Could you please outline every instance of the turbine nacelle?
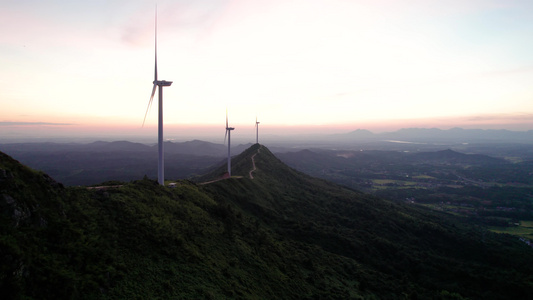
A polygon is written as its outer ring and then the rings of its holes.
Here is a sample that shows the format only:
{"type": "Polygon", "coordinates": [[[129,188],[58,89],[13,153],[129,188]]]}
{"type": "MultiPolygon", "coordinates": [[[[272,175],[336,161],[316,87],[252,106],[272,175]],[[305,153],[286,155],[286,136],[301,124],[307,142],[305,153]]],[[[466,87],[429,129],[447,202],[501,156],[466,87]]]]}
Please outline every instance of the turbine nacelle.
{"type": "MultiPolygon", "coordinates": [[[[224,144],[225,144],[226,139],[228,135],[228,131],[229,133],[230,131],[236,129],[232,127],[229,127],[228,118],[228,113],[226,108],[226,127],[224,140],[224,144]]],[[[228,151],[228,156],[229,154],[229,153],[228,151]]],[[[229,142],[228,145],[229,147],[229,142]]],[[[227,150],[229,151],[229,149],[227,150]]]]}
{"type": "Polygon", "coordinates": [[[174,82],[170,81],[166,81],[164,80],[158,81],[157,80],[153,81],[154,86],[155,85],[162,86],[172,86],[170,85],[174,82]]]}
{"type": "Polygon", "coordinates": [[[224,145],[226,142],[226,140],[228,136],[228,132],[232,131],[230,130],[235,130],[235,128],[231,127],[226,127],[225,135],[224,140],[224,145]]]}

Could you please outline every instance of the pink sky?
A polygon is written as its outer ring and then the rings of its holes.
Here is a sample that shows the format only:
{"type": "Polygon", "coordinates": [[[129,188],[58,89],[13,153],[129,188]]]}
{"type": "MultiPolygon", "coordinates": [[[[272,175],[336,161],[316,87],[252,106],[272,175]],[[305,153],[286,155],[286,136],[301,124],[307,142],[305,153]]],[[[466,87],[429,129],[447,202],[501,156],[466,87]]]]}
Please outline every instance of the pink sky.
{"type": "MultiPolygon", "coordinates": [[[[235,136],[251,134],[256,115],[267,133],[283,134],[305,130],[337,133],[363,128],[378,132],[408,127],[533,129],[533,2],[520,0],[500,1],[419,0],[379,1],[274,0],[238,1],[214,0],[194,1],[158,1],[158,66],[160,79],[173,80],[174,84],[165,90],[165,122],[168,134],[209,135],[222,134],[226,107],[230,115],[230,123],[237,128],[235,136]]],[[[152,106],[145,128],[140,128],[152,86],[153,74],[154,3],[143,1],[43,1],[21,0],[0,3],[0,66],[0,138],[12,136],[113,134],[119,136],[156,135],[157,105],[152,106]],[[69,125],[42,125],[42,123],[73,124],[69,125]]]]}

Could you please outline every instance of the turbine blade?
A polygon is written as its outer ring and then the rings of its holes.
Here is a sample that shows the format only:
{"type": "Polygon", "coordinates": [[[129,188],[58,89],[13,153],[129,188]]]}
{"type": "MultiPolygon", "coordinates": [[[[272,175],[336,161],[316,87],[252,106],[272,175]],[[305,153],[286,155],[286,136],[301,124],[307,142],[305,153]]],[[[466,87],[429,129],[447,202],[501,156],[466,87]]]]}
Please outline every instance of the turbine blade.
{"type": "Polygon", "coordinates": [[[155,83],[158,79],[157,64],[157,52],[155,55],[155,64],[154,77],[154,81],[155,83]]]}
{"type": "Polygon", "coordinates": [[[228,112],[226,107],[226,130],[228,127],[228,112]]]}
{"type": "Polygon", "coordinates": [[[147,109],[145,113],[145,117],[144,118],[142,127],[144,127],[145,122],[147,114],[151,107],[155,93],[157,85],[154,83],[153,89],[152,92],[148,105],[147,109]]]}
{"type": "Polygon", "coordinates": [[[156,5],[155,20],[155,64],[154,77],[154,81],[156,81],[158,80],[157,63],[157,7],[156,5]]]}
{"type": "Polygon", "coordinates": [[[224,140],[224,144],[225,144],[228,132],[228,131],[226,128],[224,140]]]}

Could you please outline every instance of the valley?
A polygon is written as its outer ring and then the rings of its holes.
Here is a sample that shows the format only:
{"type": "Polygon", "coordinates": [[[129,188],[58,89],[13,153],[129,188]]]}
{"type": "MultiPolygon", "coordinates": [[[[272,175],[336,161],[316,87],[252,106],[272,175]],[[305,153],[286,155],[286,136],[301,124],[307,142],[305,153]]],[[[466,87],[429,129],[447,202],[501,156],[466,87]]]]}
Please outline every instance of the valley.
{"type": "Polygon", "coordinates": [[[518,236],[533,240],[533,230],[529,227],[520,226],[533,220],[533,163],[529,161],[509,161],[502,158],[495,158],[485,155],[465,154],[451,150],[412,153],[370,150],[366,151],[338,151],[317,149],[278,154],[280,158],[290,166],[308,174],[325,179],[384,198],[413,205],[421,205],[436,210],[461,216],[473,223],[491,228],[495,231],[509,233],[520,232],[518,236]]]}

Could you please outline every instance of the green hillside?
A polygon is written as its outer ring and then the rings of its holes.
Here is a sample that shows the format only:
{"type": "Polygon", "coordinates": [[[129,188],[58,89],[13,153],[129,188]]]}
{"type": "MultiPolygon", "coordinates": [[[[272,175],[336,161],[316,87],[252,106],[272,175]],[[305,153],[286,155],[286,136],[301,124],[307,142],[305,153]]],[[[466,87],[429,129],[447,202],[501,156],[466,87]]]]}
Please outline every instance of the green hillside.
{"type": "MultiPolygon", "coordinates": [[[[180,180],[174,189],[158,186],[153,180],[145,179],[101,189],[65,188],[46,175],[23,166],[0,152],[0,291],[10,299],[310,299],[524,299],[533,293],[533,250],[517,239],[461,224],[455,217],[390,202],[304,175],[284,165],[266,147],[256,144],[234,158],[232,172],[235,177],[206,184],[180,180]],[[252,155],[256,166],[251,180],[252,155]]],[[[204,178],[216,178],[226,166],[222,166],[204,178]]]]}

